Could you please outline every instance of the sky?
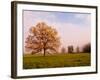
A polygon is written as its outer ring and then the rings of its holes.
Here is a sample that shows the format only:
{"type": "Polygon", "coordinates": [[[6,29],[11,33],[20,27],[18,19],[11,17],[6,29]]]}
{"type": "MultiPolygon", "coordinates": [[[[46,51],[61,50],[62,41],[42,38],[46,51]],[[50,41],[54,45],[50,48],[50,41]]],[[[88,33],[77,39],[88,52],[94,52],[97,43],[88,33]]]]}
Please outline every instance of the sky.
{"type": "Polygon", "coordinates": [[[25,46],[25,41],[27,37],[29,34],[29,29],[33,26],[34,26],[39,22],[44,22],[48,25],[52,26],[54,28],[58,31],[58,35],[60,36],[61,43],[61,47],[63,47],[67,48],[69,44],[70,45],[73,45],[75,47],[79,46],[80,47],[84,46],[82,45],[89,43],[87,42],[91,42],[91,14],[87,13],[83,13],[71,12],[60,12],[44,11],[34,11],[24,10],[23,13],[23,20],[24,36],[24,44],[25,46]]]}

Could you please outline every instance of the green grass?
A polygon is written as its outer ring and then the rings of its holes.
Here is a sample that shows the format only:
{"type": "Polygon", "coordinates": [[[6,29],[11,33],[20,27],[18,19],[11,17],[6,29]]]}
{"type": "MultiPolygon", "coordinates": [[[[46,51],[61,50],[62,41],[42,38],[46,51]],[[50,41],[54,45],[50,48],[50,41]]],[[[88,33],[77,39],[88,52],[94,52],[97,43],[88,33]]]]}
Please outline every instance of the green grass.
{"type": "Polygon", "coordinates": [[[62,54],[48,55],[47,56],[39,55],[24,54],[23,61],[23,69],[27,69],[42,68],[49,68],[64,67],[70,67],[85,66],[90,66],[91,62],[90,64],[91,60],[90,62],[90,53],[77,53],[69,54],[65,53],[67,54],[62,54]]]}

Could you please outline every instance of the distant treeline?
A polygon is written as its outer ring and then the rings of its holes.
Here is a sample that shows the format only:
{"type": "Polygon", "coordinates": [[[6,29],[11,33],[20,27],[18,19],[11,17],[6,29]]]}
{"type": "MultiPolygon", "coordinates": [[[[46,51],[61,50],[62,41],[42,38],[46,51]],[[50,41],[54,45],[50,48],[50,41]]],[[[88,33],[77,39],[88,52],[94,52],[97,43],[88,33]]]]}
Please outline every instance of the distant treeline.
{"type": "Polygon", "coordinates": [[[91,53],[91,45],[92,44],[88,43],[86,44],[80,49],[79,45],[78,47],[77,45],[76,50],[73,45],[69,45],[67,48],[67,49],[63,47],[62,46],[61,53],[91,53]]]}

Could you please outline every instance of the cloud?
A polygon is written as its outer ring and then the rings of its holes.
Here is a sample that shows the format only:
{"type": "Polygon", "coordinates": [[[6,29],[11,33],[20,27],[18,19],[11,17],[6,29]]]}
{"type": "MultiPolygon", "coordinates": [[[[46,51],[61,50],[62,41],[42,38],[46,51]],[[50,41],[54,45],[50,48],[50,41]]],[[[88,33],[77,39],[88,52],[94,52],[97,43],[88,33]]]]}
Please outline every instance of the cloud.
{"type": "Polygon", "coordinates": [[[45,12],[35,11],[24,11],[25,15],[24,13],[25,17],[27,16],[27,20],[28,18],[33,20],[33,24],[34,23],[38,21],[46,21],[50,20],[48,21],[56,19],[56,16],[53,14],[49,12],[45,12]]]}
{"type": "Polygon", "coordinates": [[[36,12],[32,11],[24,11],[24,18],[23,16],[24,20],[24,42],[29,33],[28,32],[29,28],[34,25],[35,26],[38,22],[42,21],[46,22],[46,24],[50,25],[58,31],[60,38],[61,36],[61,41],[62,45],[61,46],[67,47],[68,45],[81,46],[91,41],[91,25],[90,27],[91,22],[90,24],[91,20],[90,22],[91,16],[88,14],[78,14],[80,13],[76,14],[77,13],[73,14],[72,15],[74,16],[69,16],[68,20],[67,18],[68,16],[66,12],[66,15],[65,13],[63,17],[66,16],[66,18],[63,18],[66,20],[62,21],[59,17],[59,16],[62,17],[62,15],[61,16],[56,13],[50,12],[46,12],[34,11],[36,12]]]}
{"type": "Polygon", "coordinates": [[[90,24],[91,20],[91,16],[88,12],[88,14],[84,13],[85,14],[80,13],[82,14],[75,14],[74,17],[78,20],[79,20],[80,23],[83,23],[81,22],[85,23],[82,25],[88,25],[88,27],[91,23],[90,24]]]}

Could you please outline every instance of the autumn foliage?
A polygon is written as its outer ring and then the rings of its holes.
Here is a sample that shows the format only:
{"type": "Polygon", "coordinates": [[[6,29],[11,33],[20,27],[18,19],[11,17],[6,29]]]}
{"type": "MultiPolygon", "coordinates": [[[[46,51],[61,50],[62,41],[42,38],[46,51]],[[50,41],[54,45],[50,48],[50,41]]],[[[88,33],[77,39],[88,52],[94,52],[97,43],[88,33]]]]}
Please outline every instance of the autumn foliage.
{"type": "Polygon", "coordinates": [[[25,48],[27,48],[31,50],[32,52],[32,54],[39,53],[43,53],[45,57],[46,52],[47,53],[53,53],[57,52],[58,47],[59,49],[60,43],[60,39],[58,35],[58,32],[55,30],[57,29],[55,29],[43,22],[38,23],[37,25],[33,26],[30,28],[28,38],[27,36],[26,40],[25,44],[26,42],[25,48]]]}

